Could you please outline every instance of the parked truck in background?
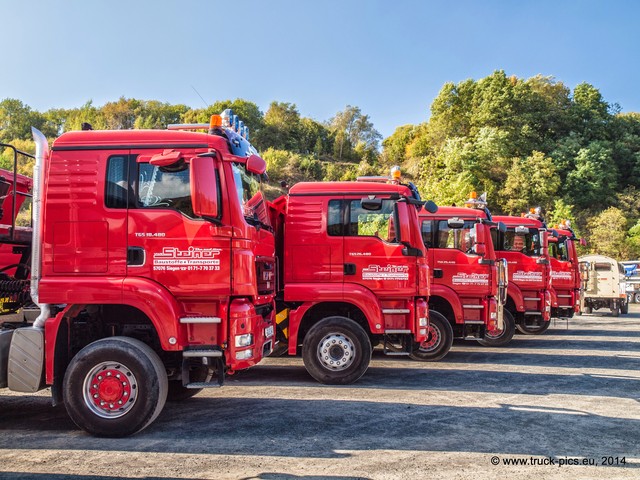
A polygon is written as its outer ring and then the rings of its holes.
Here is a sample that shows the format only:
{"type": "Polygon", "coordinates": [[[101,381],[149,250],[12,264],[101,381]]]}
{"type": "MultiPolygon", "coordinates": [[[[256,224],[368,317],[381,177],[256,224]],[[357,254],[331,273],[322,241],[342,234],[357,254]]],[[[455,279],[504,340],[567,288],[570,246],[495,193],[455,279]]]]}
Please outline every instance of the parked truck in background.
{"type": "Polygon", "coordinates": [[[637,260],[633,261],[628,261],[620,262],[624,268],[624,272],[626,285],[627,303],[640,303],[640,261],[637,260]]]}
{"type": "Polygon", "coordinates": [[[579,258],[580,268],[584,284],[581,301],[581,311],[588,314],[595,310],[605,308],[610,309],[612,316],[616,317],[622,314],[628,313],[628,308],[624,270],[623,266],[613,258],[602,255],[587,255],[579,258]]]}
{"type": "Polygon", "coordinates": [[[395,184],[361,181],[357,182],[301,182],[271,204],[272,223],[275,227],[279,263],[278,327],[279,339],[286,344],[289,355],[302,354],[304,366],[317,381],[328,384],[349,384],[361,377],[369,366],[373,346],[381,344],[386,355],[411,355],[418,346],[427,339],[429,324],[428,300],[429,290],[429,270],[425,249],[420,236],[417,209],[424,203],[417,200],[407,186],[395,184]]]}
{"type": "Polygon", "coordinates": [[[51,385],[54,404],[63,402],[72,420],[87,432],[102,436],[124,436],[142,430],[158,416],[168,396],[175,399],[186,398],[202,388],[222,385],[224,376],[256,364],[271,351],[275,341],[275,242],[261,190],[261,176],[267,166],[246,139],[246,131],[228,111],[224,117],[214,116],[210,125],[174,126],[175,130],[85,131],[64,133],[50,147],[42,134],[34,129],[36,152],[33,189],[33,234],[20,239],[20,246],[31,248],[30,294],[42,313],[31,324],[5,322],[0,332],[0,386],[19,392],[34,392],[51,385]],[[206,128],[208,133],[180,130],[206,128]]]}
{"type": "Polygon", "coordinates": [[[459,207],[440,207],[436,213],[430,213],[424,210],[420,212],[422,235],[427,248],[432,277],[429,304],[432,313],[430,317],[430,337],[421,350],[425,358],[437,355],[439,344],[449,337],[476,340],[486,346],[500,346],[508,344],[514,335],[515,325],[512,315],[504,309],[507,297],[508,276],[506,259],[497,259],[492,240],[491,229],[500,227],[485,217],[484,210],[459,207]]]}

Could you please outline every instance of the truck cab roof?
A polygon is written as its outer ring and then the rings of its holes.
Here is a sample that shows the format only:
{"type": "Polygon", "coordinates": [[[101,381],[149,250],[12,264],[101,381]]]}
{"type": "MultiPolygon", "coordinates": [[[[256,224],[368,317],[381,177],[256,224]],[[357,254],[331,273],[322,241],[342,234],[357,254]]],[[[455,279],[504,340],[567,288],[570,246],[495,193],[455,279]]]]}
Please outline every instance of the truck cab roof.
{"type": "Polygon", "coordinates": [[[376,194],[381,195],[386,195],[397,194],[411,198],[411,192],[409,188],[403,185],[365,182],[300,182],[291,187],[288,195],[372,195],[376,194]]]}

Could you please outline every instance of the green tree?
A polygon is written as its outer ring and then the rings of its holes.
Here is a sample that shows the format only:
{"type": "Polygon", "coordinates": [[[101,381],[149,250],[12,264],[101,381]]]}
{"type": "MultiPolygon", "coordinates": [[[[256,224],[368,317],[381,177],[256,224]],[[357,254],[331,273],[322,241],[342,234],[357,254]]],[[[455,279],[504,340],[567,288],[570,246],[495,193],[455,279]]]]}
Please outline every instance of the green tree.
{"type": "Polygon", "coordinates": [[[613,161],[611,148],[609,142],[594,141],[586,148],[582,148],[578,153],[575,160],[575,169],[567,174],[565,197],[568,201],[583,209],[611,206],[615,200],[614,194],[617,190],[618,173],[616,165],[613,161]]]}
{"type": "Polygon", "coordinates": [[[21,139],[25,140],[32,138],[31,127],[33,126],[41,130],[44,130],[45,119],[43,115],[17,99],[6,98],[0,102],[0,138],[4,143],[8,143],[16,139],[21,139]]]}
{"type": "Polygon", "coordinates": [[[624,256],[625,240],[627,229],[627,222],[624,213],[616,207],[610,207],[588,221],[587,228],[590,248],[592,252],[612,257],[622,261],[624,256]]]}
{"type": "Polygon", "coordinates": [[[368,115],[363,114],[359,107],[347,105],[344,111],[338,112],[329,122],[329,128],[334,134],[334,154],[340,162],[343,158],[356,160],[362,158],[357,155],[354,156],[354,149],[361,143],[360,152],[367,152],[372,156],[377,156],[380,141],[382,138],[381,134],[375,129],[368,115]]]}
{"type": "Polygon", "coordinates": [[[553,161],[540,152],[533,152],[531,156],[524,158],[515,158],[508,173],[505,185],[501,192],[500,199],[505,210],[511,214],[527,212],[530,207],[541,206],[545,212],[552,208],[560,182],[553,161]]]}

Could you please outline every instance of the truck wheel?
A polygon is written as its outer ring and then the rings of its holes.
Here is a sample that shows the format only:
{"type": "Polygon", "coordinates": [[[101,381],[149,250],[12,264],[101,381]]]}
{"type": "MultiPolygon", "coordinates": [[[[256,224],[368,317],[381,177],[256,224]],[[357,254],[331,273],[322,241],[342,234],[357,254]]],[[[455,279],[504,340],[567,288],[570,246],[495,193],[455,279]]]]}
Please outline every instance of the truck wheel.
{"type": "Polygon", "coordinates": [[[504,311],[504,328],[501,330],[486,330],[484,338],[477,340],[481,345],[489,347],[495,347],[507,345],[512,339],[515,333],[515,321],[513,315],[506,308],[504,311]]]}
{"type": "Polygon", "coordinates": [[[635,293],[634,297],[635,303],[640,303],[640,293],[635,293]]]}
{"type": "Polygon", "coordinates": [[[623,314],[628,314],[628,311],[629,307],[628,302],[624,302],[624,303],[620,305],[620,313],[623,314]]]}
{"type": "Polygon", "coordinates": [[[321,383],[335,385],[343,385],[350,384],[356,381],[364,374],[368,367],[371,359],[372,349],[368,335],[362,327],[354,321],[345,317],[337,316],[331,316],[323,319],[314,325],[309,331],[303,341],[302,354],[305,367],[310,375],[321,383]]]}
{"type": "Polygon", "coordinates": [[[158,416],[166,401],[168,386],[166,371],[162,362],[158,356],[150,347],[138,340],[126,337],[111,337],[96,341],[85,347],[73,357],[66,371],[63,383],[63,394],[67,412],[76,425],[91,434],[104,437],[121,437],[133,434],[145,428],[158,416]]]}
{"type": "Polygon", "coordinates": [[[551,321],[544,321],[539,325],[527,325],[523,323],[521,324],[517,324],[516,327],[520,333],[528,335],[539,335],[545,332],[550,327],[551,321]]]}
{"type": "Polygon", "coordinates": [[[430,309],[429,314],[429,335],[426,341],[419,343],[414,343],[410,357],[415,360],[424,361],[437,361],[444,357],[449,351],[453,342],[453,330],[448,320],[440,313],[430,309]]]}
{"type": "Polygon", "coordinates": [[[614,317],[618,317],[620,314],[620,307],[616,304],[615,306],[611,308],[611,316],[614,317]]]}

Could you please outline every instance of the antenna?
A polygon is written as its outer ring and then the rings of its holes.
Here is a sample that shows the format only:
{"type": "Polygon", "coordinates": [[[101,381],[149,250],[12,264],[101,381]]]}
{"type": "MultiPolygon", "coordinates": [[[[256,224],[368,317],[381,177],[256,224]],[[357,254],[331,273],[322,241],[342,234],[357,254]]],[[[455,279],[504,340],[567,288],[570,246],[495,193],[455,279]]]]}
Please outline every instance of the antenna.
{"type": "Polygon", "coordinates": [[[205,105],[205,107],[208,107],[209,105],[196,89],[192,84],[191,87],[195,92],[201,99],[205,105]]]}

